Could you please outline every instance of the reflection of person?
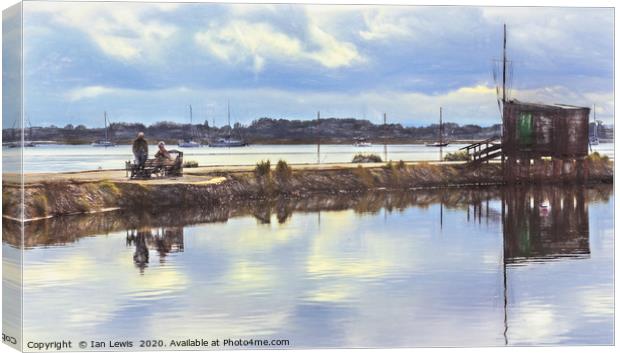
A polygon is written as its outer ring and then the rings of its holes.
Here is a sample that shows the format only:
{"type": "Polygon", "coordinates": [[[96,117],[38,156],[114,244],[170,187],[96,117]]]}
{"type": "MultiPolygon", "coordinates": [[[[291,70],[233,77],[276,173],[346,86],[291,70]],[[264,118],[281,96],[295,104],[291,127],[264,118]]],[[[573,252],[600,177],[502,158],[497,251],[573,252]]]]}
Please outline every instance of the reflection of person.
{"type": "Polygon", "coordinates": [[[144,136],[144,132],[139,132],[136,138],[133,143],[132,149],[136,162],[139,167],[143,167],[148,157],[148,143],[144,136]]]}
{"type": "Polygon", "coordinates": [[[149,250],[147,246],[147,237],[151,235],[149,230],[139,230],[135,239],[135,243],[136,249],[133,256],[134,262],[139,269],[143,272],[147,265],[149,261],[149,250]]]}
{"type": "Polygon", "coordinates": [[[171,159],[171,155],[170,154],[167,150],[163,141],[160,141],[158,144],[158,148],[159,148],[158,152],[155,154],[155,158],[159,160],[160,161],[169,160],[171,159]]]}

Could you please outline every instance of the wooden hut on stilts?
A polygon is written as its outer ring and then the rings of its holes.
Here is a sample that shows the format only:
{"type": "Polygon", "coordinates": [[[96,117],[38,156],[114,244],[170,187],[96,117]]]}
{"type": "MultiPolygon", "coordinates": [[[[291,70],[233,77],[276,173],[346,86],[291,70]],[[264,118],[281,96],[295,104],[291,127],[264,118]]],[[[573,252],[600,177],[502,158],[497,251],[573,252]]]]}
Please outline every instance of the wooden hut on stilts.
{"type": "Polygon", "coordinates": [[[502,166],[505,182],[512,183],[525,181],[568,180],[587,181],[588,177],[589,115],[590,108],[559,104],[548,104],[521,102],[515,99],[509,100],[506,96],[506,27],[504,24],[504,35],[501,110],[502,114],[502,136],[481,141],[462,148],[470,154],[470,166],[475,166],[501,156],[502,166]]]}

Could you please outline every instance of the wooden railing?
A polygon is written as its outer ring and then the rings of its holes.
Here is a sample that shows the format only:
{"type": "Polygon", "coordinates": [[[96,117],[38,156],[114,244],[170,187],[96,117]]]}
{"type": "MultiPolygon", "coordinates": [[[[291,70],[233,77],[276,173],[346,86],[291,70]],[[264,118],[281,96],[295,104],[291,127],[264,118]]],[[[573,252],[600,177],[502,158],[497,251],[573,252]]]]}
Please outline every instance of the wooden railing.
{"type": "Polygon", "coordinates": [[[471,157],[470,163],[480,163],[494,158],[500,156],[502,152],[501,149],[502,148],[500,138],[495,136],[485,140],[473,143],[460,149],[461,150],[466,150],[471,157]]]}

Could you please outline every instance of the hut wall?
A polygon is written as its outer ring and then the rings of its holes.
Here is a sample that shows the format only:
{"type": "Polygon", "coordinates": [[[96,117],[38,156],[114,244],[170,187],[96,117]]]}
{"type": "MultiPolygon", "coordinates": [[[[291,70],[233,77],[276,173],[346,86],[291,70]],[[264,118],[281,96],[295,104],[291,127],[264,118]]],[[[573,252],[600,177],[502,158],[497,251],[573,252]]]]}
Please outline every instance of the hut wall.
{"type": "Polygon", "coordinates": [[[589,108],[532,104],[512,101],[505,104],[504,109],[502,147],[504,154],[508,157],[523,159],[545,157],[568,158],[577,158],[587,156],[588,148],[588,126],[589,108]]]}

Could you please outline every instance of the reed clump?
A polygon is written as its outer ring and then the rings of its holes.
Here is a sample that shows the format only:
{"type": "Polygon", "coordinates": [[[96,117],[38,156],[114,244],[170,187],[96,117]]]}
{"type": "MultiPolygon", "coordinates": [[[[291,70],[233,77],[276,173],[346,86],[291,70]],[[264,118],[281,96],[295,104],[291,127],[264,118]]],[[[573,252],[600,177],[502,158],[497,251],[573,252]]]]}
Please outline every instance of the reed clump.
{"type": "Polygon", "coordinates": [[[183,168],[195,168],[199,167],[199,165],[197,161],[191,160],[187,160],[189,161],[184,161],[183,166],[183,168]]]}
{"type": "Polygon", "coordinates": [[[288,163],[287,162],[283,160],[279,160],[276,166],[275,171],[276,178],[280,181],[285,182],[290,180],[292,176],[292,167],[288,165],[288,163]]]}
{"type": "Polygon", "coordinates": [[[267,161],[262,161],[257,163],[254,171],[256,177],[259,178],[267,178],[271,176],[271,164],[270,160],[265,160],[267,161]]]}
{"type": "Polygon", "coordinates": [[[353,157],[352,162],[353,163],[381,163],[382,161],[381,157],[375,154],[368,154],[358,153],[353,157]]]}
{"type": "Polygon", "coordinates": [[[598,152],[593,152],[587,157],[589,161],[594,162],[594,163],[601,162],[605,163],[609,162],[609,157],[606,155],[602,155],[598,152]]]}
{"type": "Polygon", "coordinates": [[[354,169],[353,173],[355,176],[363,186],[367,188],[371,188],[374,187],[374,177],[369,169],[365,168],[361,165],[359,165],[354,169]]]}
{"type": "Polygon", "coordinates": [[[470,155],[465,151],[457,151],[448,153],[444,156],[444,160],[447,161],[469,161],[470,159],[470,155]]]}

